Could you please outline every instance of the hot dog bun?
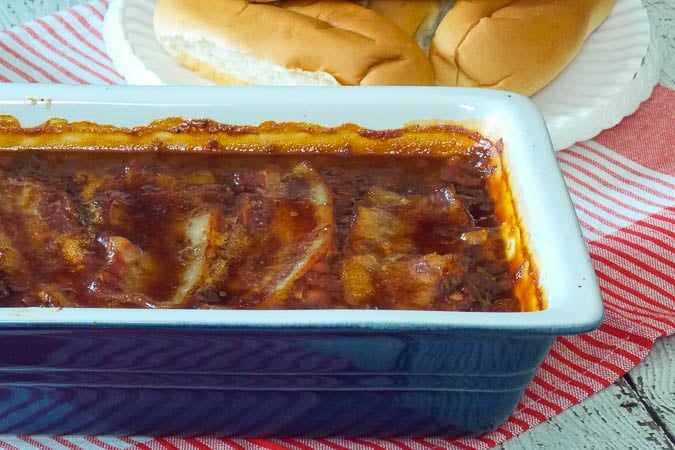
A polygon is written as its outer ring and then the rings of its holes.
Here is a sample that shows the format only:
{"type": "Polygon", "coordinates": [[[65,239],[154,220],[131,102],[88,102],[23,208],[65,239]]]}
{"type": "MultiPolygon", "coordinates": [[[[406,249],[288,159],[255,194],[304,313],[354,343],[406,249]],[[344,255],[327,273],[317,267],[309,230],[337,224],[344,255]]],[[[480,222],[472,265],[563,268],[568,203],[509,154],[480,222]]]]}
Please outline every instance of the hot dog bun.
{"type": "Polygon", "coordinates": [[[575,56],[588,36],[608,15],[616,0],[457,0],[440,23],[430,46],[429,57],[434,68],[437,85],[491,87],[514,91],[529,96],[536,92],[556,77],[575,56]]]}
{"type": "Polygon", "coordinates": [[[327,0],[313,1],[293,0],[271,3],[254,3],[243,0],[206,0],[195,2],[176,0],[157,0],[154,16],[155,34],[162,47],[182,64],[209,79],[221,84],[304,85],[425,85],[433,84],[433,72],[429,61],[414,40],[392,23],[375,12],[348,0],[327,0]]]}

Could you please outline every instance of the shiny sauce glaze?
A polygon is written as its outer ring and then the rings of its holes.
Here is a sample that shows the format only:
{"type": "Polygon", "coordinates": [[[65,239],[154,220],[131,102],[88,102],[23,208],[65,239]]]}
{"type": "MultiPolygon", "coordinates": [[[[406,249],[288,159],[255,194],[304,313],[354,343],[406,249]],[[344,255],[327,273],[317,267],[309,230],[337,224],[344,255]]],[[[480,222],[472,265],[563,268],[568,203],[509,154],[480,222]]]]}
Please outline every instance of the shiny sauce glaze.
{"type": "Polygon", "coordinates": [[[514,288],[521,273],[506,256],[503,228],[488,181],[495,170],[492,145],[482,141],[467,151],[445,156],[365,155],[336,152],[329,154],[224,154],[217,152],[102,152],[44,149],[0,152],[0,299],[0,306],[259,309],[353,308],[470,311],[525,311],[514,288]]]}

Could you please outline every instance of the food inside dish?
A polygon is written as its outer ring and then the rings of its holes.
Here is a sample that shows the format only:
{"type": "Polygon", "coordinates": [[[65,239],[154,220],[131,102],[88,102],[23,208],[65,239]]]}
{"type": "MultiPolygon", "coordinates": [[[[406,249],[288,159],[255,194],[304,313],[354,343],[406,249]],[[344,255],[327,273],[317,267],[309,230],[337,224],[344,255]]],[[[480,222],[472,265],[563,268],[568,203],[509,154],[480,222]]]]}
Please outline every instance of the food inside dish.
{"type": "Polygon", "coordinates": [[[16,121],[7,118],[0,130],[0,191],[0,306],[283,309],[332,308],[488,311],[528,311],[542,308],[534,266],[529,262],[499,158],[499,147],[474,132],[451,125],[412,126],[395,130],[373,131],[349,125],[329,129],[305,124],[263,124],[257,127],[238,127],[207,121],[165,120],[131,130],[86,123],[75,125],[56,120],[33,129],[21,129],[16,121]]]}

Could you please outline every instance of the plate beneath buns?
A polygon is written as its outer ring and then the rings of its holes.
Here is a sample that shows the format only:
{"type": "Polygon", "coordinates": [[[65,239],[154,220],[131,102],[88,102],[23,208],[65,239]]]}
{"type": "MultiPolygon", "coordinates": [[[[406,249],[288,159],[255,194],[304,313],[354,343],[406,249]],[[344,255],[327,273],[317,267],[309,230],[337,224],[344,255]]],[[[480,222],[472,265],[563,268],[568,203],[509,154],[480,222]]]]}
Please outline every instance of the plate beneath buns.
{"type": "MultiPolygon", "coordinates": [[[[609,17],[589,38],[578,55],[556,79],[532,97],[544,116],[555,150],[566,149],[576,142],[592,138],[600,132],[617,124],[626,116],[633,113],[649,96],[658,79],[662,62],[656,39],[652,40],[648,16],[640,0],[619,0],[609,17]]],[[[111,0],[104,22],[104,37],[109,55],[117,71],[131,84],[156,85],[166,84],[207,85],[212,83],[180,65],[160,47],[154,36],[152,20],[155,0],[111,0]]]]}

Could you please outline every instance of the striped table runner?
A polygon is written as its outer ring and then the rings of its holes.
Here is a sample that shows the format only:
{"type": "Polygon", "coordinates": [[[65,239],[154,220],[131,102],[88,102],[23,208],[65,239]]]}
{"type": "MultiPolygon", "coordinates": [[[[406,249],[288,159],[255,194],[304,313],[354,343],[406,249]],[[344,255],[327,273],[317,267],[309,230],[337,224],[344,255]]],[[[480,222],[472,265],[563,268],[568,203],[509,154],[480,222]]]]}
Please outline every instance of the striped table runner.
{"type": "MultiPolygon", "coordinates": [[[[490,448],[546,420],[613,383],[643,359],[657,338],[675,333],[675,153],[666,143],[675,142],[675,91],[657,85],[651,98],[634,114],[612,129],[559,153],[558,158],[580,219],[600,283],[606,308],[606,319],[597,331],[583,335],[558,339],[511,417],[495,431],[476,438],[454,439],[263,439],[144,437],[66,436],[0,436],[0,448],[82,448],[123,449],[228,448],[367,449],[490,448]]],[[[116,73],[107,55],[101,33],[107,1],[96,0],[0,33],[0,82],[102,84],[124,83],[124,79],[116,73]]]]}

